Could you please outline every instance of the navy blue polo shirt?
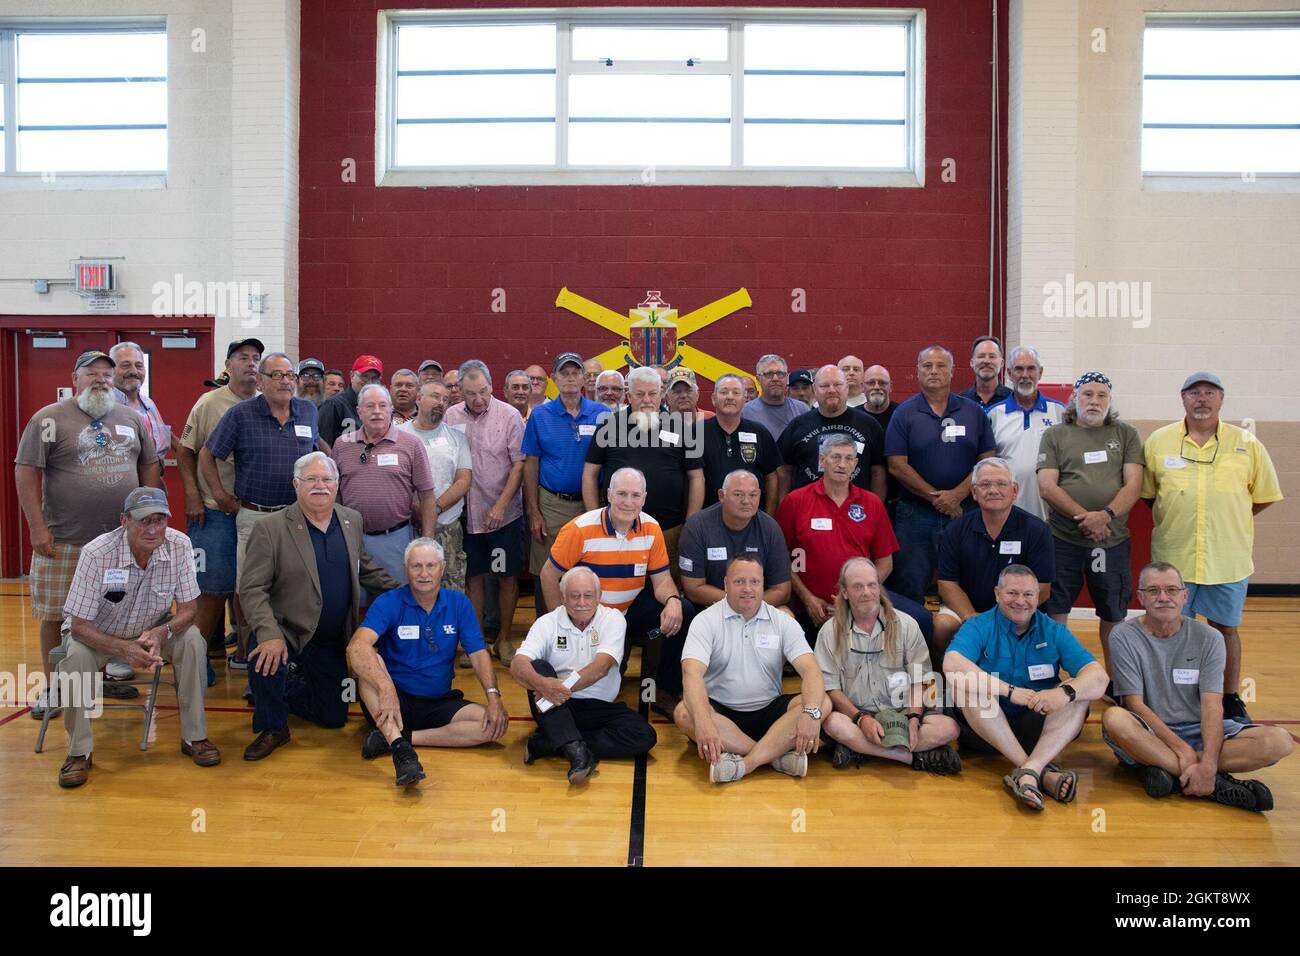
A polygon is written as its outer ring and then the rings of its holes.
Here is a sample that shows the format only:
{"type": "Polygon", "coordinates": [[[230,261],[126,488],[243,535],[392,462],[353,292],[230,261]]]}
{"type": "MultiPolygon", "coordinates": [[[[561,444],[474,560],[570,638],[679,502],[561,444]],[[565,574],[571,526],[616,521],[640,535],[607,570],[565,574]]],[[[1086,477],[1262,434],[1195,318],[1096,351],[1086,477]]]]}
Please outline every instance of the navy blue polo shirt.
{"type": "MultiPolygon", "coordinates": [[[[935,415],[922,392],[900,403],[891,419],[885,440],[884,456],[903,456],[914,470],[937,490],[953,489],[967,478],[980,454],[997,450],[993,432],[987,415],[977,403],[951,393],[943,416],[935,415]]],[[[929,505],[929,501],[902,487],[902,496],[929,505]]]]}
{"type": "Polygon", "coordinates": [[[381,594],[370,607],[363,626],[380,635],[375,648],[383,660],[395,686],[405,694],[421,697],[439,697],[451,692],[457,644],[462,644],[467,654],[486,649],[470,600],[462,593],[441,586],[433,609],[427,615],[415,598],[409,585],[381,594]]]}
{"type": "Polygon", "coordinates": [[[582,398],[578,415],[571,414],[565,409],[562,399],[557,397],[534,408],[527,419],[521,447],[524,455],[539,458],[539,482],[542,488],[565,494],[581,494],[583,469],[587,449],[604,414],[610,411],[604,404],[582,398]]]}
{"type": "Polygon", "coordinates": [[[1054,579],[1054,547],[1050,530],[1044,521],[1014,505],[997,539],[989,537],[980,509],[974,508],[947,525],[940,538],[938,552],[938,580],[956,582],[977,612],[983,612],[995,606],[994,587],[1001,569],[1012,564],[1022,564],[1034,571],[1040,584],[1050,584],[1054,579]]]}
{"type": "Polygon", "coordinates": [[[235,486],[232,493],[239,499],[265,506],[286,506],[297,501],[293,481],[293,465],[301,457],[317,449],[317,408],[310,400],[291,397],[290,414],[283,426],[274,415],[264,395],[258,395],[233,406],[225,412],[205,444],[215,458],[224,460],[233,453],[235,457],[235,486]]]}
{"type": "Polygon", "coordinates": [[[339,518],[335,511],[327,530],[323,532],[308,520],[307,525],[314,552],[322,597],[322,605],[313,640],[332,646],[343,646],[351,636],[346,630],[347,615],[352,603],[351,561],[339,518]]]}
{"type": "Polygon", "coordinates": [[[986,403],[979,397],[977,387],[973,385],[958,394],[962,397],[969,399],[986,410],[1008,399],[1012,395],[1012,391],[1007,385],[997,385],[990,401],[986,403]]]}

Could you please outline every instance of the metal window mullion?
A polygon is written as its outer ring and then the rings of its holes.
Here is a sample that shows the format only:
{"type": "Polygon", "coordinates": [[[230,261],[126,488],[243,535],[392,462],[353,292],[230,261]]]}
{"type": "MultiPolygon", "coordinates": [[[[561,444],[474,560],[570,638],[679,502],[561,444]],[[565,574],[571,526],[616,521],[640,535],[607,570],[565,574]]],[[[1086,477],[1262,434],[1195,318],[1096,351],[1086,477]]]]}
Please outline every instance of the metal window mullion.
{"type": "Polygon", "coordinates": [[[568,86],[571,64],[571,33],[569,21],[556,21],[555,90],[555,168],[560,169],[568,169],[568,145],[569,123],[568,86]]]}
{"type": "Polygon", "coordinates": [[[0,75],[4,83],[4,170],[9,173],[17,173],[17,128],[18,124],[17,109],[16,58],[15,53],[16,33],[12,31],[0,31],[0,75]]]}
{"type": "Polygon", "coordinates": [[[734,20],[729,23],[729,59],[731,70],[731,168],[736,169],[744,168],[744,21],[734,20]]]}
{"type": "Polygon", "coordinates": [[[730,62],[711,61],[688,67],[684,61],[632,60],[627,61],[614,61],[612,67],[598,61],[572,61],[570,68],[571,74],[592,75],[728,75],[731,71],[730,62]]]}

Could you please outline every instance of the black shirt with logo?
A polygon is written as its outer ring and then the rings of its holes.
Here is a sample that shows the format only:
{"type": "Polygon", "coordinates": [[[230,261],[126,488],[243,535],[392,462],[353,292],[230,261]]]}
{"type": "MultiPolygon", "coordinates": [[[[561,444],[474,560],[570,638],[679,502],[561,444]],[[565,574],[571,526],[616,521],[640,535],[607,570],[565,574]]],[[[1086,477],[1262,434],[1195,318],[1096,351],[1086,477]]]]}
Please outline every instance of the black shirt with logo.
{"type": "Polygon", "coordinates": [[[884,467],[884,432],[874,417],[858,408],[848,408],[837,417],[826,417],[818,407],[791,421],[782,433],[778,444],[785,463],[792,467],[791,490],[810,484],[821,477],[819,461],[819,444],[823,436],[837,433],[848,434],[856,442],[859,460],[852,481],[859,487],[870,491],[871,468],[878,465],[884,467]]]}
{"type": "MultiPolygon", "coordinates": [[[[726,476],[734,470],[745,470],[754,474],[762,492],[766,476],[779,468],[783,462],[780,451],[769,430],[759,422],[742,417],[736,430],[728,434],[715,416],[705,422],[703,428],[703,465],[705,484],[704,505],[708,507],[718,502],[718,493],[726,476]]],[[[760,509],[766,509],[766,495],[763,494],[760,509]]]]}

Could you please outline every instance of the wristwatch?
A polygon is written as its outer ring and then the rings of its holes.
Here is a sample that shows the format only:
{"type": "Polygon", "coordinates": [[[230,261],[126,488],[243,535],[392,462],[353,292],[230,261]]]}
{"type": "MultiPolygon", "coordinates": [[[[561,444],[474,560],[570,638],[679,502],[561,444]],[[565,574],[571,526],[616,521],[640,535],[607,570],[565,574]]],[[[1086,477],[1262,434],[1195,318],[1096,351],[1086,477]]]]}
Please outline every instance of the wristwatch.
{"type": "Polygon", "coordinates": [[[866,716],[870,716],[869,712],[859,709],[853,718],[853,722],[855,726],[859,725],[862,718],[866,716]]]}
{"type": "Polygon", "coordinates": [[[802,712],[806,715],[811,717],[815,720],[821,721],[822,717],[822,713],[819,707],[804,707],[802,712]]]}
{"type": "Polygon", "coordinates": [[[1067,696],[1070,702],[1074,702],[1077,696],[1075,688],[1068,683],[1060,683],[1059,689],[1063,690],[1067,696]]]}

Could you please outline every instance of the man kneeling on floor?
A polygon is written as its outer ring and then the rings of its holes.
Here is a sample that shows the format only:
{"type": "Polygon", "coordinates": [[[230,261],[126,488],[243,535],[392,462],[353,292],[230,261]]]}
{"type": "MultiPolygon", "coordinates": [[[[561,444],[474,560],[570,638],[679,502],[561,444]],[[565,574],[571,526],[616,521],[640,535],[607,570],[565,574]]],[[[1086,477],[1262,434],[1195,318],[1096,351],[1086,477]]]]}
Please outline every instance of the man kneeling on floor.
{"type": "Polygon", "coordinates": [[[1002,570],[995,588],[996,606],[962,624],[945,654],[943,668],[955,696],[961,748],[1003,755],[1016,768],[1002,780],[1017,800],[1034,811],[1044,809],[1043,792],[1066,804],[1077,797],[1077,774],[1051,762],[1081,733],[1090,702],[1100,697],[1108,685],[1108,675],[1068,629],[1037,610],[1040,585],[1033,571],[1025,565],[1011,564],[1002,570]],[[1064,667],[1071,679],[1061,683],[1058,672],[1064,667]]]}
{"type": "Polygon", "coordinates": [[[819,630],[815,653],[834,709],[825,722],[825,733],[836,741],[831,762],[837,770],[862,763],[867,755],[893,760],[940,775],[961,772],[961,758],[948,744],[957,738],[959,730],[955,721],[938,710],[924,708],[925,680],[933,678],[927,646],[915,619],[893,608],[881,587],[875,564],[864,556],[847,560],[841,570],[832,616],[819,630]]]}
{"type": "Polygon", "coordinates": [[[674,722],[695,742],[700,756],[710,764],[710,781],[720,784],[737,780],[765,764],[791,776],[802,777],[807,774],[808,756],[819,748],[821,724],[831,705],[826,695],[821,670],[796,620],[761,600],[764,592],[763,565],[754,555],[735,556],[727,567],[724,599],[694,617],[682,653],[684,698],[674,710],[674,722]],[[801,694],[782,694],[783,664],[788,661],[801,678],[801,694]]]}
{"type": "Polygon", "coordinates": [[[469,747],[501,739],[508,726],[508,717],[472,604],[464,594],[440,587],[445,567],[445,553],[434,539],[421,537],[406,546],[404,560],[409,584],[379,596],[347,646],[347,661],[357,678],[361,704],[372,727],[363,742],[362,756],[368,760],[391,751],[399,787],[414,784],[425,776],[413,746],[469,747]],[[466,701],[462,692],[451,687],[458,643],[462,643],[486,696],[487,706],[466,701]]]}
{"type": "Polygon", "coordinates": [[[626,623],[622,613],[600,604],[601,580],[591,568],[578,564],[562,574],[558,585],[563,605],[537,619],[512,660],[510,670],[516,681],[529,691],[529,705],[539,729],[527,739],[525,763],[531,764],[538,758],[562,754],[569,759],[568,781],[573,784],[586,780],[602,758],[639,757],[654,747],[658,737],[647,721],[617,699],[620,688],[619,664],[623,655],[626,623]]]}
{"type": "Polygon", "coordinates": [[[1153,562],[1140,571],[1138,593],[1146,614],[1115,626],[1110,638],[1115,693],[1124,706],[1108,708],[1102,715],[1103,736],[1122,764],[1139,769],[1147,794],[1158,799],[1180,789],[1185,796],[1207,797],[1226,805],[1261,811],[1273,809],[1273,795],[1260,780],[1236,780],[1228,771],[1249,772],[1277,763],[1294,750],[1290,734],[1282,727],[1244,723],[1223,717],[1224,640],[1219,631],[1182,613],[1188,595],[1179,570],[1166,562],[1153,562]]]}

